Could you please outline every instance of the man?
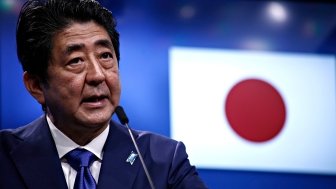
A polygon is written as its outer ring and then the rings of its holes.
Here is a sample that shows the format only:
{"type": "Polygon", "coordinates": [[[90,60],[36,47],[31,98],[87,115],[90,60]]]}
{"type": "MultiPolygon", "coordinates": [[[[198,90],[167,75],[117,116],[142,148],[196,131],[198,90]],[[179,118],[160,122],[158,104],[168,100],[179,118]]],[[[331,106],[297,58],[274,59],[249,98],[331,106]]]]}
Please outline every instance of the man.
{"type": "MultiPolygon", "coordinates": [[[[128,133],[125,127],[111,120],[111,117],[119,103],[120,93],[119,68],[119,33],[115,30],[116,25],[111,13],[94,1],[88,0],[42,0],[40,1],[28,1],[22,8],[17,26],[17,46],[18,56],[24,71],[23,78],[26,88],[33,97],[42,105],[45,115],[25,126],[12,130],[5,130],[0,132],[0,189],[13,189],[28,188],[32,189],[93,188],[151,188],[128,133]]],[[[197,174],[195,167],[190,165],[185,149],[182,143],[148,132],[132,131],[138,144],[152,178],[154,186],[159,189],[170,188],[206,188],[197,174]]]]}

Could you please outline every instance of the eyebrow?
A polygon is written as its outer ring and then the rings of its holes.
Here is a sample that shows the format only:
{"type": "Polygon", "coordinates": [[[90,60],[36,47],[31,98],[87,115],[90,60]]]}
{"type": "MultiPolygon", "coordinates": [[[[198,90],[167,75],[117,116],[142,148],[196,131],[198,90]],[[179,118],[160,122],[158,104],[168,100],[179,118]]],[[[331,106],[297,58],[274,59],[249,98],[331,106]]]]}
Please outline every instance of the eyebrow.
{"type": "Polygon", "coordinates": [[[108,48],[112,50],[113,49],[113,45],[111,41],[106,39],[100,39],[102,40],[98,40],[93,44],[96,46],[100,46],[108,48]]]}
{"type": "Polygon", "coordinates": [[[85,45],[83,44],[70,44],[72,45],[68,45],[65,49],[64,51],[64,55],[69,55],[74,52],[77,51],[78,51],[84,48],[85,45]]]}

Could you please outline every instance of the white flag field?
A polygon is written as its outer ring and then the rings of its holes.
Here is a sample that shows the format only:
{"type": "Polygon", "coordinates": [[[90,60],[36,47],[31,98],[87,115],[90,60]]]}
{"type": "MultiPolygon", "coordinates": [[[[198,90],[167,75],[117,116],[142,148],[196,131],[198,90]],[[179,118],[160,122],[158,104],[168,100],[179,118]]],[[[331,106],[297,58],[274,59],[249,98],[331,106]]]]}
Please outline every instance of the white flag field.
{"type": "Polygon", "coordinates": [[[171,47],[169,54],[171,137],[186,144],[191,163],[201,168],[287,172],[321,174],[336,174],[336,69],[335,57],[331,55],[324,55],[297,53],[287,53],[199,48],[181,47],[171,47]]]}

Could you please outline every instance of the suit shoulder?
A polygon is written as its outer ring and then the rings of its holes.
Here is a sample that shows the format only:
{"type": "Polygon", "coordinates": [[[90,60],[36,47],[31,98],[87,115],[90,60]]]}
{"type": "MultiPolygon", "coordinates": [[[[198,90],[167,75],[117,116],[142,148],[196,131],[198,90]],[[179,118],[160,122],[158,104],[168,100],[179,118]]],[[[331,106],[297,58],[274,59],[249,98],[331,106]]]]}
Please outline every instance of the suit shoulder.
{"type": "Polygon", "coordinates": [[[25,140],[25,138],[29,137],[37,128],[43,121],[44,117],[42,115],[41,117],[26,125],[13,129],[6,129],[0,130],[0,141],[1,145],[3,145],[16,142],[25,140]]]}
{"type": "Polygon", "coordinates": [[[138,137],[137,139],[138,145],[142,146],[142,149],[150,153],[150,155],[154,162],[158,164],[167,165],[166,163],[169,162],[173,161],[174,157],[178,156],[182,158],[187,158],[188,156],[185,147],[183,143],[170,138],[166,136],[146,131],[137,131],[138,133],[138,137]]]}
{"type": "MultiPolygon", "coordinates": [[[[132,133],[135,137],[137,141],[137,142],[144,143],[148,143],[148,142],[152,143],[161,144],[163,143],[167,145],[168,144],[177,145],[178,141],[172,139],[166,136],[152,132],[149,131],[137,130],[131,128],[131,131],[132,133]]],[[[118,123],[113,120],[111,120],[110,125],[111,126],[116,130],[126,135],[129,135],[128,131],[126,127],[118,123]]]]}
{"type": "Polygon", "coordinates": [[[141,131],[135,130],[136,134],[137,132],[138,140],[144,140],[148,142],[157,144],[158,145],[162,144],[167,145],[171,145],[176,146],[179,142],[166,136],[159,134],[147,131],[141,131]]]}

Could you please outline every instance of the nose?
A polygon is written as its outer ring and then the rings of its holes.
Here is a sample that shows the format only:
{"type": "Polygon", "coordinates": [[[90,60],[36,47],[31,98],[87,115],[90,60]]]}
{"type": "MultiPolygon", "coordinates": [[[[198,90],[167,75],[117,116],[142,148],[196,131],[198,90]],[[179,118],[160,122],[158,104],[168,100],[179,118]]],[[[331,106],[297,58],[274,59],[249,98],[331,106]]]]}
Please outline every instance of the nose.
{"type": "Polygon", "coordinates": [[[87,66],[87,71],[86,80],[88,84],[93,85],[97,85],[104,81],[105,79],[104,71],[99,62],[94,58],[90,60],[87,66]]]}

